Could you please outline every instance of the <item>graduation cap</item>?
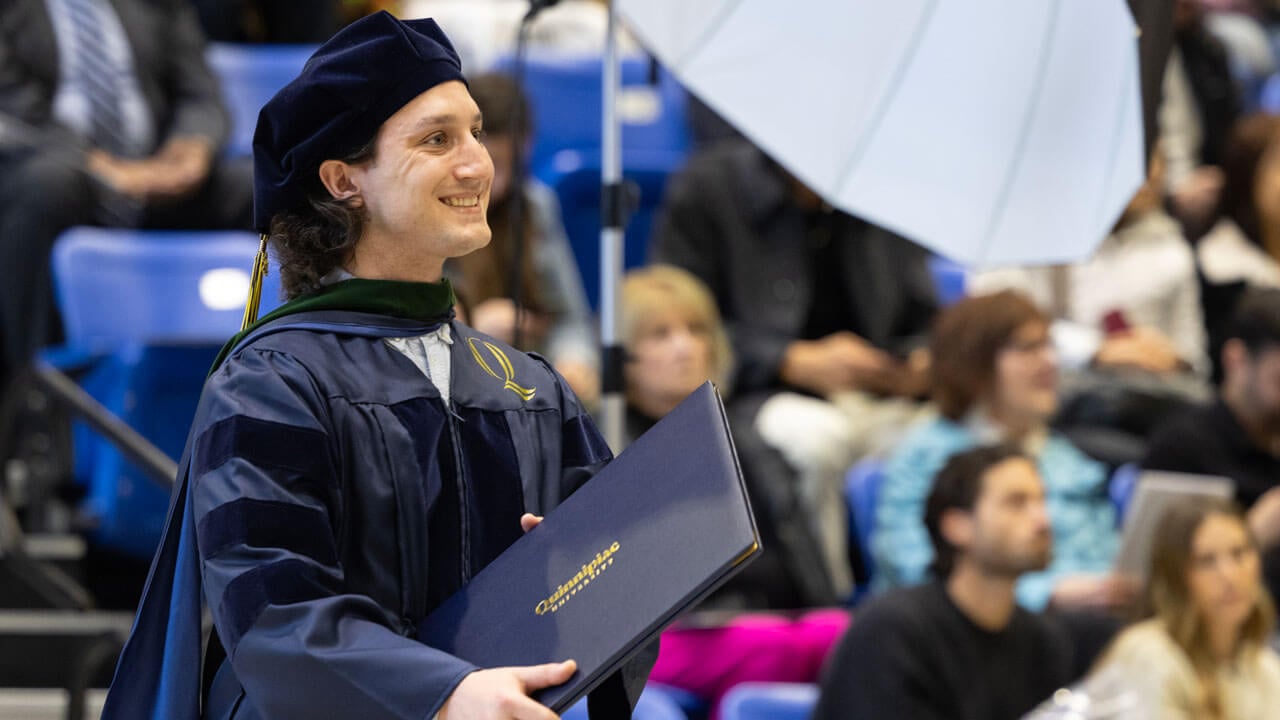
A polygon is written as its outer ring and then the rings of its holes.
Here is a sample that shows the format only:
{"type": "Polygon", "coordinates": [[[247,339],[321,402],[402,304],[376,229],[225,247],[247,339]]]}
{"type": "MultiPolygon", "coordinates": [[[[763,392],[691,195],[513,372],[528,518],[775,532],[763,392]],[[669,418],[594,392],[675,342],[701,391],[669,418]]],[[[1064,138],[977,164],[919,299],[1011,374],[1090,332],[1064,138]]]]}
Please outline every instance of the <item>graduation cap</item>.
{"type": "Polygon", "coordinates": [[[272,218],[279,213],[307,206],[309,193],[318,186],[318,168],[324,160],[345,158],[367,144],[388,118],[420,94],[445,81],[464,81],[458,54],[434,19],[400,20],[383,10],[349,24],[317,49],[298,76],[278,92],[261,108],[253,140],[254,186],[254,224],[261,237],[243,323],[244,328],[256,320],[263,278],[267,268],[266,243],[272,218]]]}

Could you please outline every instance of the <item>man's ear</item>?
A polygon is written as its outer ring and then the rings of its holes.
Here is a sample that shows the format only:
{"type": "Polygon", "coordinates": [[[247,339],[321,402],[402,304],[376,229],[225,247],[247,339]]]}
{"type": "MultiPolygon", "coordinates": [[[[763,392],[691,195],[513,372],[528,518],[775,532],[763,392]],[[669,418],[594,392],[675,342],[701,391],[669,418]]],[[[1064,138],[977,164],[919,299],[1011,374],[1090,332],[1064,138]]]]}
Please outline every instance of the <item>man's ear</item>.
{"type": "Polygon", "coordinates": [[[971,545],[974,530],[972,513],[958,509],[951,509],[944,512],[940,519],[939,529],[942,536],[952,547],[959,551],[963,551],[971,545]]]}
{"type": "Polygon", "coordinates": [[[363,204],[359,183],[354,172],[355,168],[344,161],[331,159],[321,163],[319,170],[319,177],[325,188],[334,199],[342,201],[351,201],[352,205],[359,207],[363,204]]]}

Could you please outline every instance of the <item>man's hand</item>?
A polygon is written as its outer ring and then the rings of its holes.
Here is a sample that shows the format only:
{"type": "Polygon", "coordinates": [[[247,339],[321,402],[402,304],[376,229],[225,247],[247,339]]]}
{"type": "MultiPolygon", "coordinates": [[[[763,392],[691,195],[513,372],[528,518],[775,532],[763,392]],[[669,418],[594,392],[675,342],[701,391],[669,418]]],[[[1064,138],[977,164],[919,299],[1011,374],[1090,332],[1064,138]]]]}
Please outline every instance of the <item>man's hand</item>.
{"type": "Polygon", "coordinates": [[[588,364],[577,360],[567,359],[554,363],[554,367],[564,378],[574,393],[584,406],[591,408],[598,402],[600,394],[600,380],[599,375],[595,368],[588,364]]]}
{"type": "Polygon", "coordinates": [[[1183,368],[1183,364],[1171,342],[1165,335],[1150,327],[1140,327],[1109,336],[1103,342],[1093,359],[1095,366],[1116,368],[1127,367],[1154,373],[1173,373],[1183,368]]]}
{"type": "Polygon", "coordinates": [[[865,389],[873,390],[894,372],[896,365],[890,356],[851,332],[839,332],[814,341],[794,341],[787,349],[779,369],[780,378],[787,384],[827,396],[840,391],[865,389]]]}
{"type": "Polygon", "coordinates": [[[523,532],[527,533],[539,524],[543,520],[543,516],[539,516],[529,513],[524,513],[520,519],[520,524],[523,532]]]}
{"type": "Polygon", "coordinates": [[[1076,575],[1063,578],[1055,584],[1050,600],[1050,605],[1056,609],[1099,611],[1118,615],[1124,613],[1137,600],[1140,585],[1136,579],[1118,574],[1107,575],[1076,575]]]}
{"type": "Polygon", "coordinates": [[[566,682],[576,670],[576,661],[569,661],[532,666],[510,667],[480,670],[467,675],[455,689],[438,713],[439,720],[555,720],[559,717],[554,712],[529,697],[532,692],[566,682]]]}
{"type": "MultiPolygon", "coordinates": [[[[486,300],[471,308],[470,315],[470,327],[514,346],[517,313],[515,303],[509,298],[498,297],[486,300]]],[[[535,345],[545,329],[541,317],[525,308],[521,315],[521,344],[525,346],[535,345]]]]}
{"type": "Polygon", "coordinates": [[[1280,544],[1280,487],[1269,489],[1257,500],[1247,514],[1248,525],[1258,542],[1261,550],[1265,551],[1280,544]]]}
{"type": "Polygon", "coordinates": [[[140,201],[148,202],[178,199],[195,191],[207,178],[212,165],[213,151],[207,140],[195,137],[173,138],[153,156],[142,159],[129,159],[116,157],[100,150],[90,151],[87,156],[87,166],[90,172],[119,193],[140,201]]]}

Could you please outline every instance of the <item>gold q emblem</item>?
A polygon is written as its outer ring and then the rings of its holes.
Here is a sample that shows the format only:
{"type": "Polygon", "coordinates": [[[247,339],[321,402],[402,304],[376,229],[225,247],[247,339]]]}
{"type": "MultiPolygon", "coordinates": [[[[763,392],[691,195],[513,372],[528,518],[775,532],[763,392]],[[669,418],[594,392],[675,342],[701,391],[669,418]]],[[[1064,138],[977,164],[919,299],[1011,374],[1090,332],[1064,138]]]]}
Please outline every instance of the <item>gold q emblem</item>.
{"type": "Polygon", "coordinates": [[[468,345],[478,365],[494,378],[503,381],[503,388],[513,392],[526,402],[534,396],[537,388],[525,388],[514,382],[514,369],[508,357],[504,351],[492,343],[475,338],[468,338],[468,345]],[[496,372],[486,360],[480,349],[481,344],[486,349],[496,362],[502,373],[496,372]]]}

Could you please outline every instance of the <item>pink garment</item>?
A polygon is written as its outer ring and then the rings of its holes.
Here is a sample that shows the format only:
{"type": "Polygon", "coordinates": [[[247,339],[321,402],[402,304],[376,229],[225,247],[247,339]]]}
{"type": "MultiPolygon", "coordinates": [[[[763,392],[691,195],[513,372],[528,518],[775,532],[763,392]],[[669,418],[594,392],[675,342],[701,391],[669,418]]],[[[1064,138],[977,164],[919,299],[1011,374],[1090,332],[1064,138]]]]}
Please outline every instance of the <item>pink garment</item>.
{"type": "Polygon", "coordinates": [[[709,627],[672,626],[662,634],[659,656],[649,680],[685,690],[708,702],[713,711],[709,720],[715,720],[720,698],[732,687],[743,682],[817,682],[826,658],[850,623],[850,613],[843,609],[823,609],[808,612],[798,618],[759,613],[739,615],[723,626],[709,627]]]}

